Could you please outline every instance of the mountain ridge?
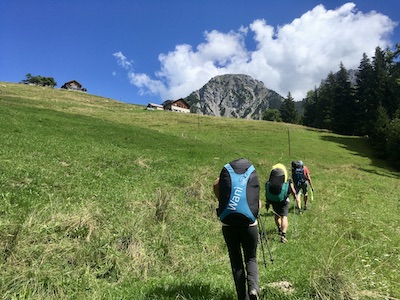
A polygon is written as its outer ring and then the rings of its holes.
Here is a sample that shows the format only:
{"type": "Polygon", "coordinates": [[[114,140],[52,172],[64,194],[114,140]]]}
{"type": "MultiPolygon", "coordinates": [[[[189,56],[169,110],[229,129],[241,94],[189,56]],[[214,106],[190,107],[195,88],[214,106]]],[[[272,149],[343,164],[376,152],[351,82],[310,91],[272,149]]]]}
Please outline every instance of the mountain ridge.
{"type": "Polygon", "coordinates": [[[206,115],[232,117],[250,119],[261,119],[263,112],[267,109],[279,109],[284,99],[283,97],[274,91],[267,88],[262,81],[257,80],[248,75],[242,74],[227,74],[215,76],[211,79],[200,89],[191,93],[190,95],[183,99],[190,105],[192,113],[198,113],[206,115]]]}

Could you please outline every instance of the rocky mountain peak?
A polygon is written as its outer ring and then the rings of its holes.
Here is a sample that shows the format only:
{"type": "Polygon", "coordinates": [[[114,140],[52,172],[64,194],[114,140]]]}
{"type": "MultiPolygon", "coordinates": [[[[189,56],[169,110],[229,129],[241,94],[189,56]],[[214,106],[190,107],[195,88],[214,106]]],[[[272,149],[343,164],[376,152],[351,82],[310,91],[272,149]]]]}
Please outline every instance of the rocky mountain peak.
{"type": "Polygon", "coordinates": [[[253,119],[261,119],[263,111],[268,108],[279,108],[284,98],[273,91],[266,88],[263,82],[257,80],[248,75],[242,74],[228,74],[214,77],[200,89],[192,93],[187,97],[183,99],[191,105],[193,112],[209,115],[253,119]]]}

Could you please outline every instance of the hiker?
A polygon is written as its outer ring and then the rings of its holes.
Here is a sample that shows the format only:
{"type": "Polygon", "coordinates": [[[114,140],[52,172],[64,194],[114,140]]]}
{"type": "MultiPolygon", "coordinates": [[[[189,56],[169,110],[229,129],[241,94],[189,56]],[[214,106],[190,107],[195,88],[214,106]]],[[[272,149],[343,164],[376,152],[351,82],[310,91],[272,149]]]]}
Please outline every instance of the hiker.
{"type": "Polygon", "coordinates": [[[288,177],[288,173],[286,168],[283,164],[279,163],[273,166],[271,170],[269,179],[266,183],[266,206],[267,212],[271,204],[275,215],[275,223],[278,229],[278,234],[280,235],[282,244],[287,242],[286,234],[288,227],[288,211],[290,202],[289,195],[292,194],[296,199],[296,191],[294,185],[288,177]]]}
{"type": "Polygon", "coordinates": [[[303,193],[304,203],[304,210],[307,210],[308,192],[308,186],[310,186],[312,190],[313,191],[314,191],[312,182],[309,170],[303,163],[301,160],[297,160],[299,161],[293,161],[292,164],[292,177],[296,191],[296,193],[297,197],[296,197],[298,209],[299,209],[299,213],[302,213],[301,198],[301,192],[303,193]]]}
{"type": "Polygon", "coordinates": [[[252,300],[259,299],[259,292],[257,256],[258,233],[257,218],[261,204],[259,197],[260,188],[257,173],[253,165],[246,159],[240,158],[225,165],[213,185],[213,189],[216,196],[219,201],[219,206],[217,209],[217,214],[222,224],[222,231],[225,242],[227,246],[231,265],[232,273],[236,289],[237,296],[239,300],[252,300]],[[242,251],[243,249],[244,261],[243,263],[242,251]]]}

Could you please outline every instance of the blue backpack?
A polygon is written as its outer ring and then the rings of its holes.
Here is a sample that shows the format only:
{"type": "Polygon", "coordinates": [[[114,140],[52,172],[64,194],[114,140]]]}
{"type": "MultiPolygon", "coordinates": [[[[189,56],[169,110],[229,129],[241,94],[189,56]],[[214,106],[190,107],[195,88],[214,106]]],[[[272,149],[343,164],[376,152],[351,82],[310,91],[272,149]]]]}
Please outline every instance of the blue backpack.
{"type": "Polygon", "coordinates": [[[292,177],[294,184],[294,185],[299,186],[303,185],[306,181],[305,175],[304,173],[303,162],[301,161],[293,161],[292,164],[292,177]]]}
{"type": "Polygon", "coordinates": [[[240,159],[225,165],[220,174],[220,198],[219,207],[217,210],[217,214],[222,222],[229,225],[248,225],[256,221],[259,209],[259,189],[258,176],[253,165],[251,165],[246,159],[240,159]]]}

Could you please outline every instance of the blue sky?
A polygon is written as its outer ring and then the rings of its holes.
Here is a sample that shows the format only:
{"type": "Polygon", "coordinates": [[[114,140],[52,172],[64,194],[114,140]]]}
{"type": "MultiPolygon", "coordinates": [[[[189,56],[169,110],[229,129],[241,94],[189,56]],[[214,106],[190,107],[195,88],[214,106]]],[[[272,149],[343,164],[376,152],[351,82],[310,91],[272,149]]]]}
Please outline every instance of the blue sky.
{"type": "Polygon", "coordinates": [[[66,81],[77,80],[91,93],[125,102],[145,105],[150,102],[159,103],[188,96],[191,92],[199,89],[214,76],[231,73],[248,74],[285,97],[289,91],[296,100],[300,100],[331,71],[337,71],[342,61],[346,68],[357,68],[364,52],[372,59],[376,46],[393,48],[396,43],[400,43],[400,4],[399,0],[325,1],[254,0],[204,0],[200,1],[180,0],[84,0],[1,0],[0,5],[0,81],[18,82],[24,79],[27,73],[54,78],[59,89],[66,81]]]}

